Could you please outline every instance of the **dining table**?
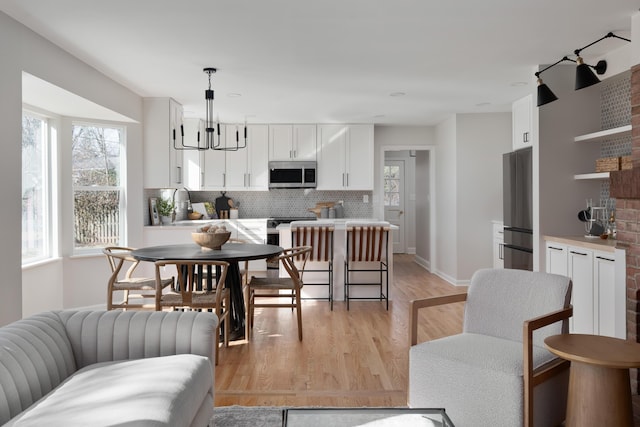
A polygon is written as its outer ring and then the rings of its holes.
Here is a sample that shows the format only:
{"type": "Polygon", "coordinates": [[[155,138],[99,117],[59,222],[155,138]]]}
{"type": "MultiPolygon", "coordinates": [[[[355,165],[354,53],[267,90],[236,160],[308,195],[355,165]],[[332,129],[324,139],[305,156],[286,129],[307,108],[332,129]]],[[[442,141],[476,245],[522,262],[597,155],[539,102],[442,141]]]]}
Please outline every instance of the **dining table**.
{"type": "MultiPolygon", "coordinates": [[[[241,339],[245,334],[245,306],[239,262],[272,258],[282,253],[283,248],[276,245],[266,244],[229,242],[222,245],[220,249],[212,249],[201,247],[196,244],[183,244],[163,245],[139,248],[130,253],[136,260],[151,262],[172,260],[189,261],[208,260],[225,261],[229,263],[225,283],[225,287],[230,290],[231,298],[231,310],[230,314],[231,324],[230,334],[232,339],[241,339]]],[[[210,282],[206,286],[211,289],[212,272],[208,271],[206,276],[210,282]]]]}

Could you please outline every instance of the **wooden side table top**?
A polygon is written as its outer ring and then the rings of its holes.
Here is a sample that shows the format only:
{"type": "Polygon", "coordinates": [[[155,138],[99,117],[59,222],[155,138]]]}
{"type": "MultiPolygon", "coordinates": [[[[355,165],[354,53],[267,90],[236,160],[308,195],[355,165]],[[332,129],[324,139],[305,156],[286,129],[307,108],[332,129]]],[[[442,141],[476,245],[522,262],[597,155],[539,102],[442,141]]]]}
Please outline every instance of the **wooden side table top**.
{"type": "Polygon", "coordinates": [[[626,369],[640,367],[640,343],[605,336],[578,334],[561,334],[547,337],[544,342],[549,351],[562,358],[567,360],[579,362],[611,368],[626,369]]]}

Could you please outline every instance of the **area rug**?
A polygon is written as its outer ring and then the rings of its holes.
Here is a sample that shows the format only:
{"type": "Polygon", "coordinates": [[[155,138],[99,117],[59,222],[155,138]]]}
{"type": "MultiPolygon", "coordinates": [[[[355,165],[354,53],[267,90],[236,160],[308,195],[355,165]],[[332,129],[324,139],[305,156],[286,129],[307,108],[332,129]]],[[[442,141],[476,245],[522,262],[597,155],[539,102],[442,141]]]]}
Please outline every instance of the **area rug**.
{"type": "MultiPolygon", "coordinates": [[[[339,412],[334,413],[333,408],[322,408],[316,407],[310,410],[315,413],[298,418],[294,422],[295,426],[314,427],[322,426],[345,427],[363,426],[370,427],[443,427],[443,420],[432,412],[428,416],[423,415],[425,410],[413,410],[421,413],[394,413],[385,415],[378,412],[365,413],[350,412],[349,408],[344,413],[345,408],[334,408],[339,412]]],[[[283,427],[283,418],[285,407],[252,407],[235,405],[224,407],[215,407],[213,416],[209,427],[283,427]]]]}
{"type": "Polygon", "coordinates": [[[235,406],[214,407],[214,414],[210,426],[217,427],[282,427],[283,413],[284,408],[280,407],[259,406],[255,407],[241,406],[233,405],[235,406]]]}

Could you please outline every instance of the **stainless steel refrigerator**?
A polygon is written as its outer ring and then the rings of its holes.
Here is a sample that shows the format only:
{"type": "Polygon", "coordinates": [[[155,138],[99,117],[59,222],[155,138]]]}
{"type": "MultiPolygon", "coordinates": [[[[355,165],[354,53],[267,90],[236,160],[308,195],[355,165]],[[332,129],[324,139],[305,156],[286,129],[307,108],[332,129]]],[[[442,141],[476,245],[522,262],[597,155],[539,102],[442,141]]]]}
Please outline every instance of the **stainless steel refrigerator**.
{"type": "Polygon", "coordinates": [[[533,234],[532,193],[532,148],[526,148],[509,153],[503,154],[503,207],[504,229],[504,267],[514,269],[533,270],[533,234]]]}

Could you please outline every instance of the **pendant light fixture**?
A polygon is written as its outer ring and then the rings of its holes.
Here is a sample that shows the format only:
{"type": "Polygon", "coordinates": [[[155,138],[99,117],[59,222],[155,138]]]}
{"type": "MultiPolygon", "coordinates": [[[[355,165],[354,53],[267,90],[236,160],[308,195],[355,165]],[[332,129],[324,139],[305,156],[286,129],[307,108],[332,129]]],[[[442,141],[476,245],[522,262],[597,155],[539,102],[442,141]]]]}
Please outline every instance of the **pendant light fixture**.
{"type": "Polygon", "coordinates": [[[247,134],[246,121],[244,127],[244,140],[243,145],[240,144],[239,139],[239,132],[236,126],[236,141],[235,145],[227,146],[225,142],[221,141],[220,123],[218,119],[214,126],[214,107],[213,103],[214,99],[214,92],[211,87],[211,75],[217,72],[217,68],[207,67],[202,70],[208,75],[208,89],[205,90],[205,99],[206,103],[205,116],[205,149],[211,149],[217,151],[236,151],[247,147],[247,134]],[[216,132],[217,134],[217,143],[216,140],[216,132]]]}
{"type": "Polygon", "coordinates": [[[594,66],[585,63],[580,54],[583,50],[607,38],[614,37],[628,42],[632,41],[609,32],[603,37],[587,45],[580,49],[575,49],[576,60],[571,59],[566,56],[555,63],[548,66],[535,74],[538,83],[537,96],[537,105],[538,107],[554,101],[558,99],[557,97],[540,78],[540,74],[547,70],[564,61],[569,61],[577,63],[576,69],[575,90],[579,90],[591,86],[600,82],[600,80],[592,70],[601,75],[605,73],[607,69],[607,61],[601,60],[594,66]]]}

